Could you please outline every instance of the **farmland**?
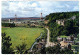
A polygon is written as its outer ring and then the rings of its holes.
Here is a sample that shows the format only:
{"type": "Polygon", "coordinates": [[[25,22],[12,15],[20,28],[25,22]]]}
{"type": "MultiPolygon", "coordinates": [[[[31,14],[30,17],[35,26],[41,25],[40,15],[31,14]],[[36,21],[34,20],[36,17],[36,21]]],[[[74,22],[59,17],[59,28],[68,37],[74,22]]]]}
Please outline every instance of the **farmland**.
{"type": "Polygon", "coordinates": [[[26,48],[29,49],[33,43],[34,43],[36,38],[40,36],[41,32],[44,32],[44,29],[42,28],[27,28],[21,27],[17,27],[15,28],[2,28],[2,34],[4,31],[7,35],[8,36],[12,37],[11,38],[12,47],[11,45],[12,48],[13,46],[14,50],[16,46],[23,43],[23,42],[27,44],[26,48]]]}

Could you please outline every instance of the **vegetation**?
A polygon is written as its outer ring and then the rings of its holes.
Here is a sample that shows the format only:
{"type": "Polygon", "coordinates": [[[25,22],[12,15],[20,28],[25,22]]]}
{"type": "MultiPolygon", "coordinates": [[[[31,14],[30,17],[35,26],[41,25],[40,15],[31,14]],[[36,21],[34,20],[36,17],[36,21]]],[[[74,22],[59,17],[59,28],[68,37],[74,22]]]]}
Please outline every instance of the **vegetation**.
{"type": "Polygon", "coordinates": [[[60,36],[58,36],[64,38],[69,36],[62,35],[60,36]]]}
{"type": "MultiPolygon", "coordinates": [[[[2,28],[2,52],[3,54],[8,53],[6,54],[12,53],[23,54],[27,53],[34,53],[47,54],[45,53],[50,54],[73,54],[73,51],[70,49],[74,49],[78,52],[75,53],[78,53],[79,51],[79,42],[78,44],[79,38],[79,12],[63,12],[59,13],[53,13],[46,16],[46,20],[49,20],[49,23],[45,25],[42,21],[39,25],[39,26],[32,25],[28,24],[24,24],[20,25],[20,24],[18,25],[17,23],[17,26],[21,26],[22,27],[15,27],[16,25],[13,23],[12,24],[8,23],[2,23],[2,26],[6,28],[2,28]],[[74,38],[76,38],[74,42],[75,45],[72,45],[72,48],[68,49],[70,48],[66,47],[63,49],[60,47],[60,43],[57,43],[57,37],[59,36],[64,38],[68,36],[72,36],[70,35],[78,35],[74,38]],[[43,28],[45,26],[47,27],[48,25],[50,32],[50,41],[55,43],[58,45],[54,45],[53,47],[45,47],[47,36],[47,30],[43,28]],[[56,20],[65,20],[64,26],[57,23],[56,24],[56,20]],[[28,51],[28,50],[32,45],[35,41],[36,39],[36,43],[39,43],[35,45],[34,44],[33,50],[32,48],[32,52],[31,51],[29,52],[28,51]],[[75,17],[77,18],[73,19],[70,18],[74,16],[77,16],[75,17]],[[38,38],[41,34],[42,32],[42,36],[39,38],[38,38]],[[10,27],[10,28],[8,28],[6,27],[10,27]],[[15,28],[11,28],[11,27],[13,27],[15,28]]],[[[73,40],[74,39],[70,40],[73,41],[73,40]]],[[[71,46],[70,44],[69,46],[71,46]]]]}
{"type": "MultiPolygon", "coordinates": [[[[72,16],[76,16],[78,19],[79,15],[79,11],[74,11],[76,12],[63,12],[51,13],[50,14],[46,16],[46,20],[52,21],[56,21],[58,19],[65,19],[63,18],[68,19],[72,17],[72,16]]],[[[77,21],[78,21],[78,20],[77,19],[77,21]]]]}
{"type": "Polygon", "coordinates": [[[51,38],[50,39],[53,43],[53,41],[57,41],[57,36],[63,35],[68,36],[72,34],[78,34],[79,32],[79,12],[63,12],[61,13],[52,13],[46,16],[46,20],[49,20],[49,23],[47,24],[49,27],[51,33],[51,37],[50,35],[51,38]],[[65,24],[64,22],[65,25],[63,26],[56,23],[56,20],[58,20],[61,19],[65,20],[65,24]],[[73,19],[69,19],[73,16],[76,16],[76,19],[72,20],[73,19]]]}
{"type": "Polygon", "coordinates": [[[67,48],[61,49],[60,44],[58,44],[53,47],[47,47],[45,50],[47,54],[72,54],[73,52],[73,51],[67,48]]]}
{"type": "Polygon", "coordinates": [[[45,50],[45,46],[47,38],[47,31],[44,27],[44,32],[42,32],[42,34],[39,39],[38,37],[36,40],[36,43],[38,43],[34,45],[32,50],[34,51],[32,53],[38,54],[36,53],[41,54],[45,54],[46,53],[45,50]],[[38,45],[37,44],[42,44],[41,48],[37,47],[41,45],[36,46],[38,45]],[[41,43],[41,42],[42,42],[43,43],[41,43]]]}
{"type": "Polygon", "coordinates": [[[46,40],[47,38],[47,30],[45,28],[43,33],[42,31],[42,35],[38,40],[37,38],[37,42],[42,41],[42,39],[46,40]]]}
{"type": "Polygon", "coordinates": [[[5,27],[15,27],[15,24],[13,23],[2,23],[2,26],[5,27]]]}
{"type": "Polygon", "coordinates": [[[15,52],[18,54],[24,54],[28,53],[28,50],[26,48],[26,44],[25,43],[21,43],[23,44],[21,45],[16,46],[17,51],[15,52]]]}
{"type": "Polygon", "coordinates": [[[11,49],[11,45],[12,45],[10,36],[6,36],[6,34],[4,33],[2,33],[2,54],[13,54],[14,53],[12,47],[11,49]]]}
{"type": "Polygon", "coordinates": [[[34,43],[36,38],[39,37],[41,32],[44,32],[44,29],[42,28],[27,28],[21,27],[18,27],[14,28],[2,28],[2,34],[4,32],[8,35],[6,36],[11,36],[12,41],[11,39],[12,46],[11,47],[15,49],[16,47],[17,46],[23,42],[27,44],[27,47],[25,48],[29,49],[33,43],[34,43]]]}

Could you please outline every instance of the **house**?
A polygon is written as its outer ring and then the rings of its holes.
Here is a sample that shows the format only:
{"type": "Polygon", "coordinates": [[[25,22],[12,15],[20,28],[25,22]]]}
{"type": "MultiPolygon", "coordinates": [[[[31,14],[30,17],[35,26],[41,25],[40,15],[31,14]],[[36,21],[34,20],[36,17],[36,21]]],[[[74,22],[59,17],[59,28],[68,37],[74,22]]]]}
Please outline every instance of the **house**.
{"type": "Polygon", "coordinates": [[[67,47],[68,43],[67,43],[63,41],[61,41],[60,44],[61,44],[61,48],[67,47]]]}
{"type": "Polygon", "coordinates": [[[66,47],[70,49],[71,49],[71,46],[73,42],[69,41],[61,41],[60,44],[61,44],[61,48],[64,49],[66,47]]]}
{"type": "Polygon", "coordinates": [[[49,20],[44,20],[44,23],[47,24],[48,24],[49,20]]]}
{"type": "Polygon", "coordinates": [[[66,19],[62,19],[56,20],[56,23],[60,25],[64,26],[66,20],[71,20],[72,18],[72,20],[76,19],[76,16],[73,16],[69,18],[65,20],[66,19]]]}
{"type": "Polygon", "coordinates": [[[63,38],[59,37],[57,39],[59,42],[63,40],[63,38]]]}
{"type": "Polygon", "coordinates": [[[74,45],[74,41],[64,41],[64,43],[68,43],[72,45],[73,43],[74,45]]]}
{"type": "Polygon", "coordinates": [[[73,41],[74,40],[74,36],[72,35],[66,37],[65,38],[59,37],[57,37],[58,42],[59,41],[64,41],[62,40],[67,41],[73,41]]]}

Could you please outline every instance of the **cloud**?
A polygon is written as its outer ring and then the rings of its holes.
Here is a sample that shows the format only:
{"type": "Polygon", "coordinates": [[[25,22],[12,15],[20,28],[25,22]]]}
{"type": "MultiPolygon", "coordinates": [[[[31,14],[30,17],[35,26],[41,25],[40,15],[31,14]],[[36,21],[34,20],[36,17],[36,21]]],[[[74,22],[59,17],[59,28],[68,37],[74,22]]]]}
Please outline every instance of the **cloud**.
{"type": "Polygon", "coordinates": [[[79,11],[79,4],[78,6],[79,2],[77,1],[65,1],[67,2],[63,1],[52,1],[54,2],[50,1],[26,1],[28,2],[22,1],[13,1],[11,2],[7,1],[9,2],[2,1],[2,17],[14,17],[14,16],[16,13],[18,17],[36,17],[34,16],[39,17],[40,17],[40,14],[42,11],[43,15],[44,16],[45,16],[49,14],[54,12],[58,12],[71,11],[79,11]]]}
{"type": "Polygon", "coordinates": [[[79,6],[75,6],[73,9],[74,11],[79,10],[79,6]]]}
{"type": "Polygon", "coordinates": [[[36,7],[37,5],[38,4],[34,3],[33,2],[32,7],[36,7]]]}

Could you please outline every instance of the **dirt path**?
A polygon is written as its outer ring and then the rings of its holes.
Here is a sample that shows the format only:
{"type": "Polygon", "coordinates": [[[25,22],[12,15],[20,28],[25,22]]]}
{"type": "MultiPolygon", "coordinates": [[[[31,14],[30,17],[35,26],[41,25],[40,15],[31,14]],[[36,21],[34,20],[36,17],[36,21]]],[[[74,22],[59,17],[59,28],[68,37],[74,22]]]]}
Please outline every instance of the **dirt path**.
{"type": "Polygon", "coordinates": [[[49,36],[50,32],[49,29],[45,27],[47,30],[47,40],[46,47],[53,46],[56,44],[54,43],[49,41],[50,39],[49,40],[50,36],[50,34],[49,36]]]}

